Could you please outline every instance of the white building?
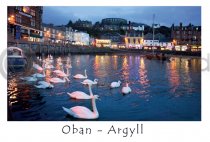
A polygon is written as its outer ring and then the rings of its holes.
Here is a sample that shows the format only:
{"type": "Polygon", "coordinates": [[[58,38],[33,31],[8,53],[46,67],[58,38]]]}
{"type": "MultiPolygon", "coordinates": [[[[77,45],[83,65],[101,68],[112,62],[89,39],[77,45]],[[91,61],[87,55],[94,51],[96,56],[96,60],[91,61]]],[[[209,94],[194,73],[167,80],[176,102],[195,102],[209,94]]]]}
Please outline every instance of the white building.
{"type": "Polygon", "coordinates": [[[73,37],[74,33],[73,35],[74,32],[71,27],[66,27],[65,30],[65,34],[66,42],[68,43],[72,43],[73,39],[73,37]]]}
{"type": "Polygon", "coordinates": [[[144,40],[143,45],[143,46],[160,46],[159,40],[154,40],[154,45],[153,44],[153,40],[144,40]]]}
{"type": "Polygon", "coordinates": [[[159,42],[159,46],[162,47],[166,48],[164,49],[167,50],[172,50],[174,46],[173,42],[159,42]]]}
{"type": "Polygon", "coordinates": [[[78,45],[89,45],[90,41],[90,39],[89,34],[88,34],[84,32],[73,32],[73,41],[72,39],[73,43],[73,44],[78,45]]]}

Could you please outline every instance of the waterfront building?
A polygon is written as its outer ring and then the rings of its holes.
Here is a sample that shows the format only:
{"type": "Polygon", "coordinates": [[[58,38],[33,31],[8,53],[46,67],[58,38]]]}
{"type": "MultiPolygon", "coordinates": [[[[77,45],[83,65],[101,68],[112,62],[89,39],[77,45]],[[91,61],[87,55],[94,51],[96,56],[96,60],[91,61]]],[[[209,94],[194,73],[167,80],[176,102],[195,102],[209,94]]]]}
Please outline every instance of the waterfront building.
{"type": "Polygon", "coordinates": [[[102,48],[105,47],[111,47],[111,40],[107,39],[95,39],[95,46],[98,47],[102,48]]]}
{"type": "Polygon", "coordinates": [[[66,32],[65,29],[60,28],[55,26],[52,24],[44,24],[43,22],[44,41],[44,42],[49,43],[65,43],[66,39],[65,35],[67,34],[64,32],[66,32]]]}
{"type": "Polygon", "coordinates": [[[89,45],[90,43],[90,37],[88,33],[83,32],[79,31],[75,31],[74,33],[73,31],[73,42],[72,40],[73,43],[71,44],[80,45],[89,45]]]}
{"type": "Polygon", "coordinates": [[[106,33],[100,36],[101,39],[109,39],[113,42],[122,42],[123,38],[123,36],[122,36],[118,33],[106,33]]]}
{"type": "Polygon", "coordinates": [[[65,25],[61,25],[59,26],[55,26],[56,29],[62,31],[61,33],[64,32],[63,35],[64,33],[64,42],[67,43],[72,43],[73,39],[73,34],[74,32],[72,28],[70,27],[66,27],[65,25]]]}
{"type": "Polygon", "coordinates": [[[90,40],[89,39],[89,34],[88,34],[84,32],[74,31],[71,27],[67,27],[63,25],[57,26],[52,25],[54,24],[45,24],[43,23],[44,38],[44,42],[51,43],[70,43],[76,45],[89,45],[90,40]]]}
{"type": "Polygon", "coordinates": [[[42,40],[43,35],[42,30],[42,21],[43,7],[41,6],[8,6],[8,41],[12,41],[14,40],[19,41],[19,40],[35,42],[41,42],[42,40]]]}
{"type": "Polygon", "coordinates": [[[130,37],[126,36],[125,39],[125,47],[128,48],[142,49],[144,40],[143,41],[143,37],[139,36],[135,37],[130,37]]]}
{"type": "Polygon", "coordinates": [[[183,26],[183,25],[181,22],[179,26],[174,26],[174,24],[172,25],[171,30],[171,37],[173,40],[173,42],[177,48],[177,49],[182,50],[181,47],[184,46],[184,47],[187,46],[187,48],[191,48],[192,51],[196,51],[201,49],[201,26],[195,26],[191,24],[190,24],[187,26],[183,26]]]}

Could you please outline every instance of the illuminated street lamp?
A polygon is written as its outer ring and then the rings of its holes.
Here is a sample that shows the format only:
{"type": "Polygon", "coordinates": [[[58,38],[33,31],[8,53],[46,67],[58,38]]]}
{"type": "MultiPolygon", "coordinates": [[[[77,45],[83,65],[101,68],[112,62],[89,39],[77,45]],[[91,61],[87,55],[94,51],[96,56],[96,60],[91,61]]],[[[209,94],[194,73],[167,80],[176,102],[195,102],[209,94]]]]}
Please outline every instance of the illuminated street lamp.
{"type": "Polygon", "coordinates": [[[144,38],[141,38],[140,43],[143,44],[144,42],[144,38]]]}
{"type": "Polygon", "coordinates": [[[46,33],[49,38],[50,36],[50,31],[46,31],[48,32],[46,33]]]}
{"type": "Polygon", "coordinates": [[[173,43],[175,45],[177,45],[177,42],[174,38],[173,43]]]}
{"type": "Polygon", "coordinates": [[[8,19],[9,23],[11,24],[15,24],[15,19],[14,15],[11,15],[8,19]]]}

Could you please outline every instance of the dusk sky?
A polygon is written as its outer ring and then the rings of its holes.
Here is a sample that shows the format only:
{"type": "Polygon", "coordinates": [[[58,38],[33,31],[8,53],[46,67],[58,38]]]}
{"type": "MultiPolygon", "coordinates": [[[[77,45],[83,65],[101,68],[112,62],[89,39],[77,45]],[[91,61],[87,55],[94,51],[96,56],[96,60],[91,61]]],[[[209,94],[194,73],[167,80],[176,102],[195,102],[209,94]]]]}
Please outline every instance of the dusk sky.
{"type": "Polygon", "coordinates": [[[155,23],[158,23],[165,26],[170,26],[174,23],[176,25],[177,25],[181,22],[185,25],[189,25],[187,24],[191,23],[195,25],[201,25],[201,7],[199,6],[172,6],[168,7],[158,6],[155,7],[151,6],[150,7],[146,6],[135,6],[137,7],[131,6],[126,7],[118,6],[113,6],[109,7],[99,6],[84,7],[68,6],[64,7],[56,6],[44,6],[43,21],[45,23],[52,23],[56,25],[67,24],[70,19],[74,22],[79,19],[84,20],[88,20],[93,22],[93,24],[97,21],[101,21],[101,19],[106,18],[123,18],[130,21],[140,23],[144,23],[150,25],[152,24],[152,15],[155,14],[155,23]]]}

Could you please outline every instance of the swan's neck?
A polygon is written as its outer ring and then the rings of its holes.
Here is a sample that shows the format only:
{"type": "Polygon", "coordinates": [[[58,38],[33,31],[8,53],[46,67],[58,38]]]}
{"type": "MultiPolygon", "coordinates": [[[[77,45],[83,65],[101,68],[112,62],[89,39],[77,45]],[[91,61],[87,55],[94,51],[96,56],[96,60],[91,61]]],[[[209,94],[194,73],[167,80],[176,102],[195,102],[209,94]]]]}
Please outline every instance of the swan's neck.
{"type": "Polygon", "coordinates": [[[69,68],[67,68],[67,73],[65,74],[69,75],[69,68]]]}
{"type": "Polygon", "coordinates": [[[64,69],[62,64],[62,68],[61,68],[64,73],[64,69]]]}
{"type": "Polygon", "coordinates": [[[91,85],[89,85],[89,89],[90,95],[92,98],[92,102],[93,112],[96,114],[94,115],[98,115],[98,111],[96,106],[95,97],[94,97],[92,92],[91,85]]]}
{"type": "Polygon", "coordinates": [[[70,79],[69,81],[68,77],[64,77],[64,81],[66,82],[67,80],[69,83],[70,79]]]}
{"type": "Polygon", "coordinates": [[[43,75],[45,75],[45,70],[43,68],[43,75]]]}
{"type": "Polygon", "coordinates": [[[42,63],[42,68],[46,67],[45,66],[45,62],[42,63]]]}
{"type": "Polygon", "coordinates": [[[87,77],[86,70],[85,71],[85,77],[87,77]]]}
{"type": "Polygon", "coordinates": [[[95,97],[92,98],[92,102],[93,112],[97,115],[98,115],[98,111],[96,106],[95,97]]]}

